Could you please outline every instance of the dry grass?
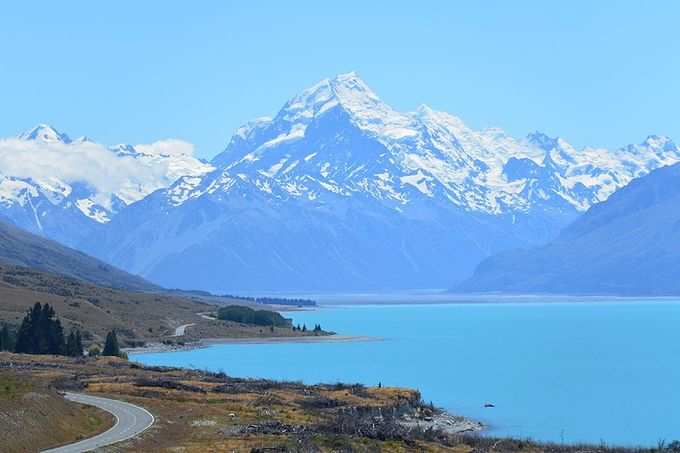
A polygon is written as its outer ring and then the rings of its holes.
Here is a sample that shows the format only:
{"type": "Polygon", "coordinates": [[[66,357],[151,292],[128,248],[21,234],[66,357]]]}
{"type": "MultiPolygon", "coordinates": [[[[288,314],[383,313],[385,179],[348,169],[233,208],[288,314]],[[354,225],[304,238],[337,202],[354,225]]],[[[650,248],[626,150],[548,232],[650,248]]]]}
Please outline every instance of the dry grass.
{"type": "Polygon", "coordinates": [[[243,304],[242,301],[212,297],[206,298],[199,296],[182,296],[166,293],[133,292],[102,287],[65,277],[24,268],[0,265],[0,321],[18,325],[28,309],[37,302],[53,305],[67,332],[72,328],[80,329],[84,334],[85,343],[103,343],[106,333],[115,329],[124,346],[133,346],[148,342],[170,341],[175,342],[188,342],[203,338],[251,338],[281,336],[298,336],[303,334],[288,328],[276,328],[273,332],[266,328],[216,320],[206,319],[198,314],[216,310],[216,303],[222,304],[229,303],[243,304]],[[195,324],[186,330],[186,337],[173,337],[175,328],[184,324],[195,324]]]}
{"type": "Polygon", "coordinates": [[[45,384],[49,381],[28,375],[18,375],[5,370],[0,370],[0,450],[4,452],[27,452],[72,442],[108,429],[113,423],[113,419],[110,415],[95,408],[67,402],[52,389],[45,384]]]}

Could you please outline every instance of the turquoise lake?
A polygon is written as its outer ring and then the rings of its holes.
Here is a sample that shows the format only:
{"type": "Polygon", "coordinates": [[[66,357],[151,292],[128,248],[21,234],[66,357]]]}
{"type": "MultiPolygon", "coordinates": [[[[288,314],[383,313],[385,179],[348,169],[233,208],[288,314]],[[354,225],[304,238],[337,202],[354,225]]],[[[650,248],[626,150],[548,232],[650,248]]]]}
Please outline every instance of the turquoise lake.
{"type": "Polygon", "coordinates": [[[382,338],[375,341],[218,345],[190,351],[134,355],[133,359],[147,364],[192,367],[225,372],[234,376],[297,380],[307,383],[330,382],[357,382],[369,385],[405,386],[419,389],[425,400],[452,412],[482,421],[490,427],[485,434],[552,441],[606,443],[612,445],[656,445],[658,440],[680,439],[680,301],[662,300],[634,301],[598,301],[573,302],[362,305],[329,305],[314,311],[285,313],[297,323],[316,324],[344,335],[365,335],[382,338]],[[486,402],[494,403],[495,408],[483,408],[486,402]]]}

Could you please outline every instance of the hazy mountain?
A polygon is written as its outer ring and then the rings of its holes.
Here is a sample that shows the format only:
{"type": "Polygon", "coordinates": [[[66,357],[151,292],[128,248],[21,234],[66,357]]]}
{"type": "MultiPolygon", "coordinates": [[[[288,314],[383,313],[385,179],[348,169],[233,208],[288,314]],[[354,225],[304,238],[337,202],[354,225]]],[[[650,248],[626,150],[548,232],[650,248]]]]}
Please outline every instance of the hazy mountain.
{"type": "Polygon", "coordinates": [[[680,149],[667,138],[652,136],[640,144],[613,151],[590,148],[576,150],[564,140],[536,133],[518,141],[497,129],[474,131],[454,116],[423,106],[413,113],[399,113],[378,98],[354,72],[323,81],[290,99],[274,118],[261,118],[239,128],[224,151],[213,159],[214,172],[184,177],[120,211],[99,233],[81,246],[107,260],[167,286],[216,290],[257,290],[426,288],[445,287],[471,273],[477,262],[500,250],[544,243],[591,205],[606,199],[617,189],[653,169],[680,161],[680,149]]]}
{"type": "Polygon", "coordinates": [[[455,289],[459,291],[492,291],[534,293],[579,293],[641,295],[680,295],[680,164],[655,170],[648,175],[633,181],[603,202],[592,207],[553,241],[545,246],[526,250],[510,251],[488,258],[479,265],[472,278],[455,289]]]}
{"type": "Polygon", "coordinates": [[[0,265],[21,266],[79,279],[91,283],[108,287],[132,290],[153,290],[159,288],[137,276],[129,274],[103,262],[77,251],[25,231],[0,221],[0,265]]]}
{"type": "Polygon", "coordinates": [[[169,140],[147,145],[118,145],[108,148],[84,137],[73,140],[67,135],[47,125],[40,125],[14,138],[0,139],[0,217],[30,231],[69,245],[75,244],[101,227],[126,206],[143,198],[155,190],[167,187],[181,176],[205,174],[213,168],[184,152],[183,142],[169,140]]]}

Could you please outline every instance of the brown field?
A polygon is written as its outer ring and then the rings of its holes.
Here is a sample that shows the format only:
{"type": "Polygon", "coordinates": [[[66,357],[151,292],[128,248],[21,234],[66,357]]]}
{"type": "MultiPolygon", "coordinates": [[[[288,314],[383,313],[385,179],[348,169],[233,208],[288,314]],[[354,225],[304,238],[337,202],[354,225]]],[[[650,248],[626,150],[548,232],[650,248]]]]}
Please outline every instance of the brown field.
{"type": "MultiPolygon", "coordinates": [[[[405,441],[397,439],[382,439],[354,434],[355,429],[372,431],[369,426],[354,427],[353,422],[364,419],[371,420],[381,412],[427,410],[420,407],[420,397],[417,391],[394,388],[367,388],[357,385],[327,385],[307,386],[297,383],[286,383],[261,380],[232,379],[224,375],[178,369],[146,368],[117,358],[75,359],[53,356],[34,356],[0,353],[0,369],[5,377],[21,383],[26,377],[42,386],[43,392],[51,394],[50,406],[58,413],[71,404],[60,400],[54,391],[56,387],[90,393],[128,401],[146,408],[158,418],[156,424],[138,438],[109,448],[103,451],[130,451],[141,452],[172,451],[176,452],[267,451],[443,451],[436,443],[424,440],[405,441]],[[348,424],[336,433],[336,426],[348,424]]],[[[20,451],[36,434],[2,424],[0,428],[0,439],[12,439],[4,445],[7,451],[20,451]]],[[[52,440],[58,444],[73,432],[56,437],[51,431],[40,434],[42,447],[52,440]]],[[[104,429],[106,424],[73,425],[72,432],[87,426],[83,433],[104,429]]],[[[42,418],[30,422],[38,425],[42,418]]],[[[77,406],[70,411],[83,411],[77,406]]],[[[0,414],[8,410],[3,407],[0,414]]]]}

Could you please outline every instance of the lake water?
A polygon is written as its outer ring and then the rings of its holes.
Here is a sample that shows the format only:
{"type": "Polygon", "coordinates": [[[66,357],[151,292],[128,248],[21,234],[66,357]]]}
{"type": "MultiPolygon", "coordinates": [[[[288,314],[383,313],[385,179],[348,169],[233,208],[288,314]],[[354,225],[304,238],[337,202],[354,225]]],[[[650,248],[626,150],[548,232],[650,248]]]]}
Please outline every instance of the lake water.
{"type": "Polygon", "coordinates": [[[633,301],[605,301],[586,302],[514,303],[423,304],[328,306],[315,311],[288,313],[297,323],[316,324],[342,334],[382,337],[381,341],[220,345],[198,350],[168,353],[134,355],[134,359],[147,364],[181,366],[223,371],[233,376],[299,380],[309,383],[342,381],[419,388],[424,399],[450,411],[482,421],[491,426],[486,433],[560,442],[582,441],[624,445],[655,445],[658,440],[680,439],[680,301],[663,300],[633,301]],[[496,408],[483,408],[486,402],[492,402],[496,408]]]}

